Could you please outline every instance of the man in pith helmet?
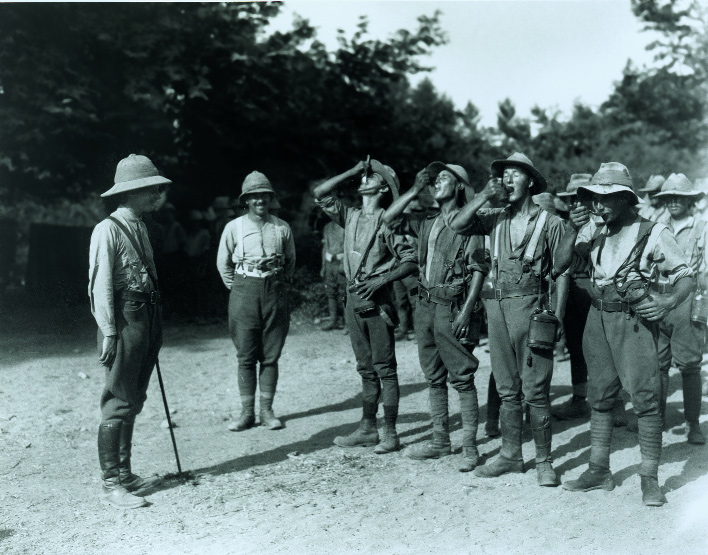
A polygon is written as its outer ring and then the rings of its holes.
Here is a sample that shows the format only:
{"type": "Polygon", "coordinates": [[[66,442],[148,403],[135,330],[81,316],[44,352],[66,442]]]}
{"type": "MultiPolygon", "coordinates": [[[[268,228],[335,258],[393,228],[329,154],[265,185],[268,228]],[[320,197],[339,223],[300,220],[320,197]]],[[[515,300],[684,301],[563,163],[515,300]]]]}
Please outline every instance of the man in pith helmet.
{"type": "Polygon", "coordinates": [[[102,475],[102,496],[104,502],[120,508],[135,508],[148,504],[143,497],[160,482],[159,478],[143,479],[131,471],[131,450],[135,418],[142,411],[150,378],[162,343],[162,330],[160,296],[152,249],[141,216],[156,209],[162,191],[171,181],[161,176],[151,161],[146,156],[132,154],[118,163],[113,187],[101,195],[110,217],[96,225],[91,237],[88,293],[92,312],[97,323],[101,365],[106,366],[106,381],[100,400],[102,418],[98,433],[98,452],[102,475]]]}
{"type": "Polygon", "coordinates": [[[255,425],[255,391],[260,390],[259,423],[271,430],[282,429],[283,423],[274,414],[272,407],[279,374],[278,362],[288,333],[290,319],[288,292],[295,267],[295,246],[290,226],[284,221],[270,214],[270,208],[275,199],[275,192],[269,179],[261,172],[253,171],[244,180],[239,202],[249,208],[246,214],[229,222],[225,227],[220,240],[216,264],[224,284],[230,290],[228,312],[230,334],[237,351],[238,367],[238,382],[241,405],[240,417],[228,425],[230,431],[241,432],[255,425]]]}
{"type": "Polygon", "coordinates": [[[662,426],[660,411],[661,390],[657,346],[659,329],[658,322],[684,301],[693,289],[692,271],[685,261],[672,234],[664,225],[649,221],[638,215],[635,206],[641,202],[633,189],[632,179],[626,167],[618,162],[602,163],[589,185],[578,187],[592,194],[592,208],[604,221],[593,231],[589,225],[591,213],[586,206],[576,206],[571,212],[570,225],[556,253],[556,271],[565,271],[574,261],[582,266],[590,263],[592,286],[592,302],[583,337],[583,349],[588,368],[588,395],[591,407],[591,451],[589,468],[577,479],[566,481],[562,486],[568,491],[612,490],[615,486],[610,467],[610,446],[613,427],[612,411],[621,387],[628,392],[637,415],[641,458],[640,476],[643,503],[649,506],[661,506],[667,501],[658,484],[658,469],[661,452],[662,426]],[[658,271],[666,276],[672,290],[663,295],[649,291],[649,282],[658,271]]]}
{"type": "Polygon", "coordinates": [[[349,435],[336,437],[333,442],[340,447],[375,446],[375,454],[393,453],[401,447],[396,428],[400,394],[395,353],[394,329],[397,322],[395,306],[389,284],[416,272],[414,247],[401,235],[393,232],[383,224],[384,204],[398,197],[398,179],[392,169],[375,160],[357,163],[354,167],[318,185],[314,190],[315,202],[335,223],[344,228],[344,268],[348,283],[345,324],[348,328],[362,384],[362,416],[358,429],[349,435]],[[358,176],[362,178],[358,191],[362,198],[362,208],[347,207],[332,193],[347,181],[358,176]],[[383,436],[380,441],[376,422],[379,400],[383,403],[384,415],[383,436]]]}
{"type": "MultiPolygon", "coordinates": [[[[660,410],[664,418],[668,393],[669,373],[672,360],[681,373],[684,408],[684,416],[687,423],[687,443],[705,445],[705,437],[698,424],[701,408],[701,365],[705,341],[705,325],[691,320],[692,302],[697,290],[705,294],[707,286],[707,272],[706,249],[708,243],[706,223],[691,214],[696,201],[703,197],[703,193],[695,188],[684,174],[671,174],[664,183],[656,197],[667,210],[670,216],[666,225],[674,235],[681,251],[694,273],[694,287],[691,295],[660,321],[658,347],[662,386],[660,410]]],[[[666,277],[660,274],[651,288],[659,293],[672,292],[673,288],[666,277]]]]}
{"type": "Polygon", "coordinates": [[[537,481],[540,486],[555,487],[559,482],[552,464],[551,450],[552,438],[550,409],[548,396],[553,368],[553,349],[528,345],[530,319],[539,307],[549,309],[549,286],[546,280],[551,271],[553,253],[561,238],[564,226],[560,218],[542,209],[533,202],[532,196],[544,192],[547,187],[546,180],[528,157],[521,153],[514,153],[506,159],[494,161],[491,166],[492,175],[499,178],[490,180],[474,200],[458,211],[449,223],[451,229],[465,235],[489,235],[492,254],[492,291],[482,291],[482,296],[490,299],[487,304],[489,345],[492,370],[502,403],[500,414],[502,448],[498,457],[491,462],[475,469],[476,476],[489,478],[512,472],[523,472],[522,439],[522,392],[530,413],[531,426],[536,450],[537,481]],[[504,208],[480,209],[489,200],[504,203],[504,208]]]}

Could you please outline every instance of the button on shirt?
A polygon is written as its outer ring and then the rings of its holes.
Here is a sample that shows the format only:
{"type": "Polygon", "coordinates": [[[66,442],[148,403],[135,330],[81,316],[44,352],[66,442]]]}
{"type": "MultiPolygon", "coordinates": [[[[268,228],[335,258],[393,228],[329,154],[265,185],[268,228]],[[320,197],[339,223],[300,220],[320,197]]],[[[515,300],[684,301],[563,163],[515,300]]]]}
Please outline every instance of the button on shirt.
{"type": "MultiPolygon", "coordinates": [[[[591,260],[595,284],[601,288],[612,284],[617,271],[630,254],[637,242],[641,217],[639,215],[630,226],[623,227],[618,233],[606,236],[598,264],[598,254],[602,243],[601,234],[607,234],[607,229],[604,225],[596,232],[593,226],[586,225],[579,231],[575,245],[575,252],[581,261],[591,260]]],[[[639,261],[640,277],[634,268],[630,270],[625,281],[634,281],[651,280],[659,273],[667,278],[668,282],[672,285],[680,278],[692,275],[692,271],[688,266],[672,233],[665,225],[657,223],[653,227],[639,261]]]]}
{"type": "MultiPolygon", "coordinates": [[[[89,282],[88,291],[92,313],[104,336],[116,335],[114,304],[115,292],[126,290],[145,292],[153,291],[155,287],[138,253],[115,223],[107,218],[95,226],[91,238],[89,260],[89,282]]],[[[152,251],[145,224],[127,207],[120,207],[110,215],[125,225],[144,250],[152,274],[156,275],[152,251]]]]}
{"type": "Polygon", "coordinates": [[[369,244],[372,245],[357,276],[360,281],[385,274],[393,269],[398,263],[415,262],[415,248],[404,236],[394,232],[382,224],[383,207],[372,214],[365,214],[359,209],[345,206],[340,200],[331,196],[314,201],[334,222],[344,228],[345,232],[344,247],[345,251],[344,266],[347,280],[353,279],[369,244]]]}
{"type": "Polygon", "coordinates": [[[272,215],[268,215],[267,219],[262,227],[258,226],[247,214],[228,223],[225,227],[221,237],[217,257],[217,268],[226,287],[230,290],[233,283],[234,273],[242,269],[255,268],[262,271],[266,274],[272,270],[274,265],[282,264],[282,270],[287,278],[291,280],[295,267],[295,248],[293,236],[289,225],[284,221],[272,215]],[[243,236],[239,238],[238,229],[242,226],[243,236]],[[242,246],[239,241],[243,242],[242,246]]]}

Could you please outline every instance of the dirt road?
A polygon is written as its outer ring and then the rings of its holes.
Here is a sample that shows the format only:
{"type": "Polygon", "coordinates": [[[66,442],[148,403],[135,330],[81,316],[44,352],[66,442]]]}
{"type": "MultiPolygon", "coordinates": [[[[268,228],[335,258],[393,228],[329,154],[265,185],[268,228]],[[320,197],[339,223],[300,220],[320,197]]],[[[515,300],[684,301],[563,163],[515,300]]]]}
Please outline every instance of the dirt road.
{"type": "MultiPolygon", "coordinates": [[[[708,447],[688,446],[682,433],[680,376],[672,369],[668,419],[673,427],[665,433],[660,479],[670,503],[660,509],[643,507],[639,486],[639,450],[635,436],[622,427],[614,432],[612,467],[618,486],[613,492],[573,493],[537,487],[533,462],[534,449],[528,430],[523,437],[527,473],[487,481],[457,471],[461,433],[456,396],[451,394],[454,455],[435,462],[414,462],[400,453],[378,456],[370,449],[344,450],[332,445],[333,437],[353,430],[360,415],[359,383],[348,337],[338,332],[323,332],[296,317],[281,360],[281,376],[275,408],[287,426],[279,432],[256,428],[238,434],[227,431],[226,422],[238,412],[235,352],[223,325],[167,327],[161,362],[183,467],[194,474],[190,482],[166,481],[165,488],[149,497],[152,506],[125,512],[101,504],[96,442],[102,374],[92,342],[93,323],[83,309],[38,318],[36,314],[4,316],[0,328],[0,553],[14,554],[308,554],[363,553],[410,554],[440,553],[609,554],[708,553],[708,447]]],[[[176,468],[156,377],[135,429],[134,470],[142,475],[174,473],[176,468]]],[[[429,432],[425,386],[418,363],[415,343],[403,341],[397,350],[402,388],[400,427],[405,444],[421,441],[429,432]]],[[[554,459],[562,480],[576,478],[585,468],[589,455],[589,426],[587,422],[554,423],[554,459]]],[[[568,362],[558,363],[552,389],[552,402],[561,402],[570,394],[568,362]]],[[[479,346],[476,352],[481,361],[477,382],[484,416],[490,356],[479,346]]],[[[480,450],[492,456],[499,452],[500,440],[486,440],[480,425],[480,450]]]]}

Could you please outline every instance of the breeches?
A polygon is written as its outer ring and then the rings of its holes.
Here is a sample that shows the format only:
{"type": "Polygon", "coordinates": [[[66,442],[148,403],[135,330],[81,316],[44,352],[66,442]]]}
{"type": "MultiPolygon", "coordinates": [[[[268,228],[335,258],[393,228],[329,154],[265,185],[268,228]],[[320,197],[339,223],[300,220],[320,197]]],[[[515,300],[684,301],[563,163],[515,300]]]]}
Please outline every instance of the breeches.
{"type": "MultiPolygon", "coordinates": [[[[153,305],[133,301],[115,300],[115,312],[117,333],[116,354],[113,364],[105,373],[105,386],[101,396],[100,403],[103,423],[128,421],[132,421],[142,410],[153,369],[157,361],[162,342],[161,308],[159,304],[153,305]]],[[[97,336],[99,353],[102,349],[103,335],[99,328],[97,336]]]]}
{"type": "Polygon", "coordinates": [[[553,370],[553,349],[530,348],[527,344],[530,317],[539,304],[536,296],[485,301],[488,318],[488,333],[492,370],[499,394],[504,403],[520,404],[522,391],[526,403],[532,407],[548,410],[549,405],[548,396],[553,370]]]}
{"type": "Polygon", "coordinates": [[[657,351],[658,325],[649,322],[645,322],[633,315],[628,318],[625,312],[604,312],[591,307],[586,324],[583,341],[583,349],[588,368],[588,399],[592,408],[601,412],[611,410],[621,388],[625,389],[630,396],[635,411],[639,416],[659,413],[660,383],[657,351]]]}
{"type": "Polygon", "coordinates": [[[673,360],[676,366],[682,374],[698,374],[700,370],[705,339],[705,326],[691,321],[690,317],[691,311],[692,297],[690,297],[668,314],[659,324],[658,348],[659,364],[661,371],[668,372],[673,360]]]}
{"type": "MultiPolygon", "coordinates": [[[[459,342],[455,337],[452,330],[451,318],[456,312],[451,312],[451,307],[419,299],[416,306],[416,334],[420,363],[428,384],[432,388],[445,388],[448,375],[453,388],[459,391],[471,391],[475,389],[474,374],[478,366],[478,360],[472,353],[473,346],[467,347],[459,342]]],[[[479,325],[479,319],[471,318],[470,326],[479,325]]]]}

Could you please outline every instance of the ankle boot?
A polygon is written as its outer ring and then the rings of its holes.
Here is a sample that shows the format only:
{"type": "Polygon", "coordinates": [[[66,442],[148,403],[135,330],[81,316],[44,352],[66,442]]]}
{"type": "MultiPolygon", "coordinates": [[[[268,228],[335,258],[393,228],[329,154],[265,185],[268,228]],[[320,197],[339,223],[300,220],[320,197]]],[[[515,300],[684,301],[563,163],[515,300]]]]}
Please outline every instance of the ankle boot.
{"type": "Polygon", "coordinates": [[[682,374],[682,384],[684,404],[684,415],[687,422],[688,430],[687,440],[689,444],[705,445],[705,438],[702,433],[699,426],[699,420],[701,409],[701,377],[699,372],[691,373],[682,374]]]}
{"type": "Polygon", "coordinates": [[[247,395],[249,396],[241,396],[241,413],[238,420],[230,423],[228,427],[230,431],[240,432],[255,426],[255,396],[247,395]]]}
{"type": "Polygon", "coordinates": [[[477,391],[474,389],[470,391],[458,391],[459,398],[463,432],[462,445],[463,453],[462,462],[459,468],[459,472],[469,472],[475,469],[479,461],[479,454],[476,439],[478,426],[479,414],[477,391]]]}
{"type": "Polygon", "coordinates": [[[260,400],[260,424],[270,430],[274,430],[283,429],[283,422],[275,416],[272,407],[274,393],[261,393],[260,400]]]}
{"type": "Polygon", "coordinates": [[[382,431],[382,439],[376,446],[374,449],[374,453],[379,454],[385,454],[400,450],[400,441],[396,429],[396,424],[398,412],[398,406],[388,406],[384,405],[384,425],[382,431]]]}
{"type": "Polygon", "coordinates": [[[687,441],[689,444],[700,445],[704,445],[706,441],[705,437],[700,428],[699,422],[697,421],[689,421],[687,424],[688,431],[687,432],[687,441]]]}
{"type": "Polygon", "coordinates": [[[663,506],[667,501],[658,484],[658,478],[653,476],[648,476],[640,475],[641,481],[642,501],[647,506],[663,506]]]}
{"type": "Polygon", "coordinates": [[[370,418],[362,418],[356,431],[346,436],[337,436],[334,440],[335,445],[346,448],[359,446],[366,447],[370,447],[375,445],[379,442],[379,437],[375,417],[372,421],[370,418]]]}
{"type": "Polygon", "coordinates": [[[119,453],[121,432],[121,423],[114,424],[103,424],[99,426],[97,442],[99,461],[102,473],[102,501],[118,508],[136,508],[148,505],[145,500],[128,492],[120,483],[120,457],[119,453]]]}
{"type": "Polygon", "coordinates": [[[407,450],[405,454],[410,458],[416,460],[436,459],[451,454],[451,446],[449,432],[448,393],[447,388],[429,388],[429,404],[433,428],[433,435],[430,441],[412,447],[407,450]]]}
{"type": "Polygon", "coordinates": [[[161,483],[161,479],[158,475],[145,480],[131,471],[131,461],[132,441],[134,425],[134,421],[123,421],[121,428],[119,454],[119,472],[121,485],[128,491],[138,496],[143,496],[147,495],[156,487],[161,483]]]}
{"type": "Polygon", "coordinates": [[[485,432],[486,436],[492,438],[498,437],[502,434],[499,428],[499,420],[501,401],[497,390],[495,381],[492,374],[490,375],[488,387],[487,406],[487,421],[485,425],[485,432]]]}
{"type": "Polygon", "coordinates": [[[502,447],[499,456],[489,463],[477,467],[474,472],[476,476],[486,478],[497,477],[506,473],[524,473],[524,467],[521,446],[522,422],[522,411],[521,406],[504,402],[501,407],[500,414],[500,419],[502,438],[502,447]]]}
{"type": "Polygon", "coordinates": [[[608,468],[602,468],[590,462],[588,469],[582,473],[577,480],[568,480],[563,483],[563,489],[568,491],[583,492],[599,489],[610,491],[614,489],[615,485],[612,474],[608,468]]]}
{"type": "Polygon", "coordinates": [[[531,423],[532,433],[536,449],[536,465],[538,485],[546,487],[555,487],[559,485],[558,479],[551,462],[552,431],[550,421],[550,416],[546,415],[539,409],[531,406],[531,423]]]}

